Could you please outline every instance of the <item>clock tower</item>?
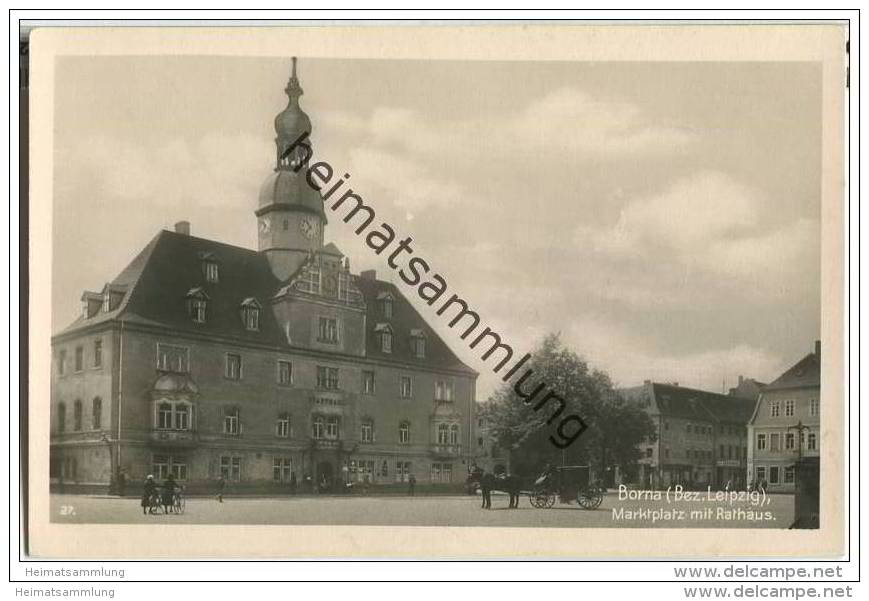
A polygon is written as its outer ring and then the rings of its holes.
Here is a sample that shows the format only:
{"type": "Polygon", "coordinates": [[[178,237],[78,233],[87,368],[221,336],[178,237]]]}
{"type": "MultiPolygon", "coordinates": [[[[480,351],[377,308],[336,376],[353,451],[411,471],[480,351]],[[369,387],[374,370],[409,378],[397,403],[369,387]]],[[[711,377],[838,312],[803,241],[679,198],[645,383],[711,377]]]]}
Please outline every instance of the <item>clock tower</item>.
{"type": "Polygon", "coordinates": [[[312,128],[310,119],[299,105],[299,98],[303,93],[296,72],[296,57],[292,58],[292,73],[285,90],[289,100],[286,108],[274,118],[276,155],[274,172],[266,179],[260,191],[258,207],[256,211],[258,234],[258,250],[267,256],[273,272],[281,281],[286,281],[297,271],[311,253],[320,251],[323,246],[323,228],[327,221],[320,193],[308,185],[303,165],[310,157],[306,154],[312,154],[310,136],[312,128]]]}

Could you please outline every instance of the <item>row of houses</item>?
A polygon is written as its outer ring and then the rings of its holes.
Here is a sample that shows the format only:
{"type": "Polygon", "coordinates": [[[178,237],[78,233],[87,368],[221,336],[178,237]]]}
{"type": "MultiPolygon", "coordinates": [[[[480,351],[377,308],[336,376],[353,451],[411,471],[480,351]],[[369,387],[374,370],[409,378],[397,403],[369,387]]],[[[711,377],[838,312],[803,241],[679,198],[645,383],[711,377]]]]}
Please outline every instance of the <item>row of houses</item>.
{"type": "Polygon", "coordinates": [[[740,376],[739,385],[722,394],[680,386],[676,383],[660,383],[647,381],[641,386],[621,390],[625,397],[637,403],[646,410],[656,427],[656,440],[643,443],[635,485],[647,488],[664,488],[677,485],[696,488],[743,488],[754,483],[764,482],[769,491],[793,491],[795,484],[795,466],[801,459],[819,456],[820,436],[820,342],[816,341],[813,350],[769,384],[740,376]]]}

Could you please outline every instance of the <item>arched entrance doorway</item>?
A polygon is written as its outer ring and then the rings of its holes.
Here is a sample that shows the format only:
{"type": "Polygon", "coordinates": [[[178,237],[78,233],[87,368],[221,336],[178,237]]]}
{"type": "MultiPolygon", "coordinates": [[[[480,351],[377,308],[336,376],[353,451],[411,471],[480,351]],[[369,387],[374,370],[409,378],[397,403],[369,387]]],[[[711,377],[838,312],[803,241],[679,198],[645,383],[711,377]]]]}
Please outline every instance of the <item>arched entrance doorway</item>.
{"type": "Polygon", "coordinates": [[[332,463],[328,461],[322,461],[317,464],[317,484],[320,492],[332,491],[334,484],[334,468],[332,463]]]}

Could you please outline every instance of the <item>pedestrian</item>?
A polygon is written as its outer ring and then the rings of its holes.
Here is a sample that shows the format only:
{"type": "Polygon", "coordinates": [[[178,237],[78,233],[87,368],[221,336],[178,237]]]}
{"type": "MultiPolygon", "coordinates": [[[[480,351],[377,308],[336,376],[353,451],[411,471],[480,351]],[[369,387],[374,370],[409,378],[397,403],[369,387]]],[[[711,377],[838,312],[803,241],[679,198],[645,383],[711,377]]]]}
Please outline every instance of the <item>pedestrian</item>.
{"type": "Polygon", "coordinates": [[[118,496],[123,497],[125,493],[126,481],[126,476],[124,471],[120,471],[118,478],[118,496]]]}
{"type": "Polygon", "coordinates": [[[290,483],[290,493],[295,495],[297,483],[296,476],[296,475],[294,471],[291,472],[290,483]]]}
{"type": "Polygon", "coordinates": [[[174,474],[170,473],[164,482],[163,487],[163,494],[162,499],[165,513],[174,513],[174,503],[175,491],[178,486],[177,482],[175,480],[174,474]]]}
{"type": "Polygon", "coordinates": [[[415,496],[415,491],[416,479],[414,475],[412,474],[411,473],[408,479],[409,489],[409,496],[415,496]]]}
{"type": "Polygon", "coordinates": [[[144,515],[150,511],[151,498],[157,493],[157,486],[155,481],[153,475],[148,475],[145,480],[143,487],[143,492],[141,502],[144,515]]]}
{"type": "Polygon", "coordinates": [[[732,485],[732,483],[730,479],[728,479],[725,485],[725,492],[729,493],[732,485]]]}
{"type": "Polygon", "coordinates": [[[491,490],[494,483],[494,478],[492,474],[482,472],[480,478],[480,482],[482,501],[481,508],[487,509],[491,509],[491,490]]]}
{"type": "Polygon", "coordinates": [[[226,480],[221,473],[217,481],[217,491],[216,498],[219,503],[223,503],[223,497],[226,485],[226,480]]]}
{"type": "Polygon", "coordinates": [[[312,477],[310,473],[306,473],[304,477],[306,487],[306,491],[310,494],[312,494],[315,492],[314,489],[313,481],[312,477]]]}

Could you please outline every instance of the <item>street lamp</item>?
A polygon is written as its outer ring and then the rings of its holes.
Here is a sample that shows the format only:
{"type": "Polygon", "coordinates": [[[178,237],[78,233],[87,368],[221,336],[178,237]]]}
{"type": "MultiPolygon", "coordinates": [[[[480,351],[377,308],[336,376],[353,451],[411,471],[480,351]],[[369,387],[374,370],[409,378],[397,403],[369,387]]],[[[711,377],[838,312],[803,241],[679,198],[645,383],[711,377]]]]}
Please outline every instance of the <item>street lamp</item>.
{"type": "Polygon", "coordinates": [[[112,443],[113,441],[108,437],[106,433],[102,433],[100,441],[106,445],[109,453],[110,463],[110,478],[108,490],[108,494],[117,494],[117,483],[114,453],[114,449],[112,443]]]}

